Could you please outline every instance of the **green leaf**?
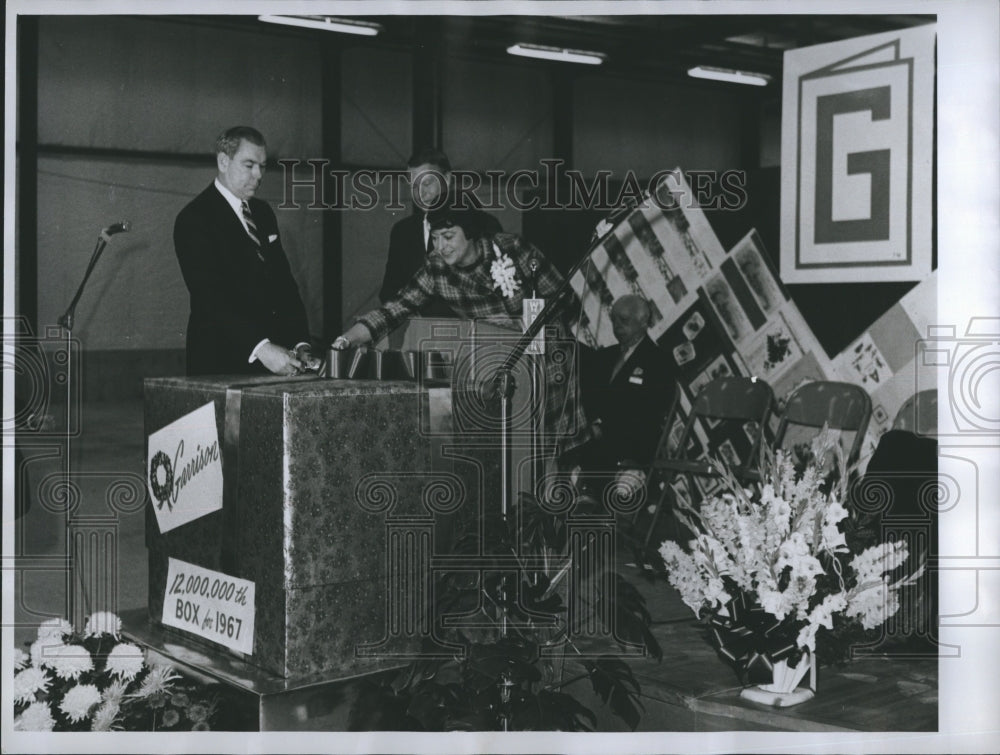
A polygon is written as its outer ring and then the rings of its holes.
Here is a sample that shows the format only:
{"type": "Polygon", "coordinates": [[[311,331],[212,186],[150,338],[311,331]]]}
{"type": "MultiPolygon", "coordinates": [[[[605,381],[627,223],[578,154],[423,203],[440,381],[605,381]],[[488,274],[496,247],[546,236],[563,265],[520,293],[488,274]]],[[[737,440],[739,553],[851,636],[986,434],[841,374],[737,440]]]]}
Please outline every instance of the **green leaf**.
{"type": "Polygon", "coordinates": [[[588,672],[594,692],[634,731],[640,720],[643,707],[639,699],[640,687],[629,666],[619,659],[612,657],[602,657],[594,661],[588,661],[583,664],[588,672]]]}
{"type": "Polygon", "coordinates": [[[521,585],[522,605],[528,611],[550,615],[566,611],[561,595],[556,591],[546,596],[551,584],[549,579],[545,574],[532,574],[531,582],[527,579],[523,580],[521,585]]]}

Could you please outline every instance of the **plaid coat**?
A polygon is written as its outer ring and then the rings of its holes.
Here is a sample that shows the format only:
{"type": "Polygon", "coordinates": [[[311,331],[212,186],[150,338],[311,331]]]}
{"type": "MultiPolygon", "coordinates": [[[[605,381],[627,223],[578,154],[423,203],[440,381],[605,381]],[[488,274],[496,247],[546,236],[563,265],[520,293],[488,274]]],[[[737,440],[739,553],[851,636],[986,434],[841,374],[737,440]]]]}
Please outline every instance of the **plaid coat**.
{"type": "MultiPolygon", "coordinates": [[[[399,292],[397,298],[357,318],[371,333],[373,342],[379,340],[421,309],[434,298],[442,299],[461,317],[477,320],[494,320],[505,323],[522,316],[522,298],[531,294],[532,262],[537,264],[533,287],[538,297],[545,298],[554,294],[564,279],[538,249],[514,234],[499,233],[494,236],[476,239],[480,252],[480,260],[468,268],[451,267],[432,251],[424,264],[399,292]],[[494,245],[513,262],[520,287],[512,297],[504,298],[492,279],[491,264],[495,258],[494,245]]],[[[547,440],[556,442],[562,452],[586,440],[586,423],[579,399],[577,363],[575,345],[564,323],[556,323],[555,340],[547,333],[544,366],[546,391],[545,398],[545,421],[547,440]]],[[[574,300],[573,294],[567,294],[567,300],[574,300]]]]}

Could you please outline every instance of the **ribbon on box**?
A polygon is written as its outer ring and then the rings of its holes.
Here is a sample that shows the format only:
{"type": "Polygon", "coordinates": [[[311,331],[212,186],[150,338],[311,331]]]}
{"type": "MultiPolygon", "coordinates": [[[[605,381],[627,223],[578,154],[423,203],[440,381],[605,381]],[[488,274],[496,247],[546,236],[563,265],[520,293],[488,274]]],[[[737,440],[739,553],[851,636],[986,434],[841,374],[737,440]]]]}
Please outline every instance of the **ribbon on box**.
{"type": "Polygon", "coordinates": [[[780,631],[784,623],[768,613],[756,602],[748,604],[747,596],[741,592],[738,597],[732,600],[711,619],[710,626],[717,648],[721,655],[734,664],[741,680],[755,684],[770,683],[773,678],[774,663],[787,659],[796,651],[796,643],[780,631]]]}
{"type": "Polygon", "coordinates": [[[241,505],[238,494],[240,455],[240,432],[242,412],[242,393],[245,388],[270,387],[318,380],[316,375],[308,374],[297,377],[285,377],[271,381],[258,381],[232,384],[226,388],[224,403],[223,462],[223,520],[222,541],[220,545],[220,559],[221,571],[232,576],[242,577],[239,560],[239,547],[237,539],[241,523],[241,505]]]}

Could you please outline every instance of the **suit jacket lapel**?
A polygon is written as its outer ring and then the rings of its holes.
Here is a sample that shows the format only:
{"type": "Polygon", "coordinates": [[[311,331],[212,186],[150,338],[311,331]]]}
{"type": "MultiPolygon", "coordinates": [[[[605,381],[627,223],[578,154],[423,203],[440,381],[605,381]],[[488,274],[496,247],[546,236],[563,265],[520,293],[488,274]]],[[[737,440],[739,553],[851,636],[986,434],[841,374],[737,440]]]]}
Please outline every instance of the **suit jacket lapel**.
{"type": "MultiPolygon", "coordinates": [[[[216,211],[219,215],[226,218],[223,222],[227,233],[232,239],[234,244],[239,250],[240,262],[248,259],[258,264],[262,262],[257,255],[257,251],[248,233],[232,208],[213,183],[211,187],[215,199],[216,211]]],[[[255,213],[254,218],[258,225],[258,231],[261,235],[262,254],[264,254],[267,247],[267,230],[261,227],[255,213]]]]}
{"type": "MultiPolygon", "coordinates": [[[[640,359],[642,351],[647,347],[646,342],[649,338],[645,335],[642,341],[636,346],[610,384],[615,385],[627,381],[635,367],[635,363],[640,359]]],[[[615,363],[618,362],[616,357],[615,363]]]]}

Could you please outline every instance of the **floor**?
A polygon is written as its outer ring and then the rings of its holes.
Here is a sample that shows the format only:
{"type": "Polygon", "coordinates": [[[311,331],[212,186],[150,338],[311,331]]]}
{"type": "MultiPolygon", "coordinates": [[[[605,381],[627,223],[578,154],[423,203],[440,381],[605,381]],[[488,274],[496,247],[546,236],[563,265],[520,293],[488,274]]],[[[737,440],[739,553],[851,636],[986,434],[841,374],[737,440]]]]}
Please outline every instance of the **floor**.
{"type": "MultiPolygon", "coordinates": [[[[71,614],[80,617],[93,610],[125,611],[145,608],[147,571],[144,538],[144,444],[141,401],[91,403],[83,408],[79,434],[70,447],[74,489],[68,496],[62,486],[67,449],[56,442],[25,449],[27,489],[32,491],[32,506],[16,524],[17,558],[15,641],[20,644],[34,637],[34,627],[44,618],[71,614]],[[66,500],[70,502],[69,526],[88,574],[86,587],[66,577],[66,500]],[[87,549],[102,538],[112,544],[113,552],[104,556],[87,549]]],[[[690,611],[665,583],[632,580],[646,596],[656,635],[664,651],[664,660],[638,659],[631,663],[641,685],[645,711],[639,731],[932,731],[937,729],[937,663],[933,658],[893,659],[878,656],[857,660],[842,668],[820,668],[818,698],[791,709],[773,709],[740,700],[738,680],[702,637],[690,611]]],[[[618,731],[626,729],[593,694],[585,680],[567,688],[599,715],[599,730],[618,731]]],[[[321,729],[321,720],[308,723],[321,729]]]]}
{"type": "MultiPolygon", "coordinates": [[[[30,492],[30,509],[15,525],[15,552],[17,559],[15,590],[15,639],[18,644],[32,638],[38,621],[54,616],[69,616],[71,606],[78,617],[96,609],[117,611],[146,606],[146,556],[144,540],[144,443],[141,400],[122,402],[94,402],[85,405],[78,421],[72,423],[79,430],[68,446],[72,472],[69,493],[64,483],[67,453],[65,440],[38,440],[23,448],[24,460],[21,488],[30,492]],[[67,523],[84,550],[79,556],[98,568],[87,570],[92,576],[87,591],[81,589],[80,581],[69,578],[66,566],[67,523]],[[100,533],[116,552],[102,556],[90,547],[100,533]]],[[[60,428],[66,413],[59,407],[52,408],[60,428]]]]}

